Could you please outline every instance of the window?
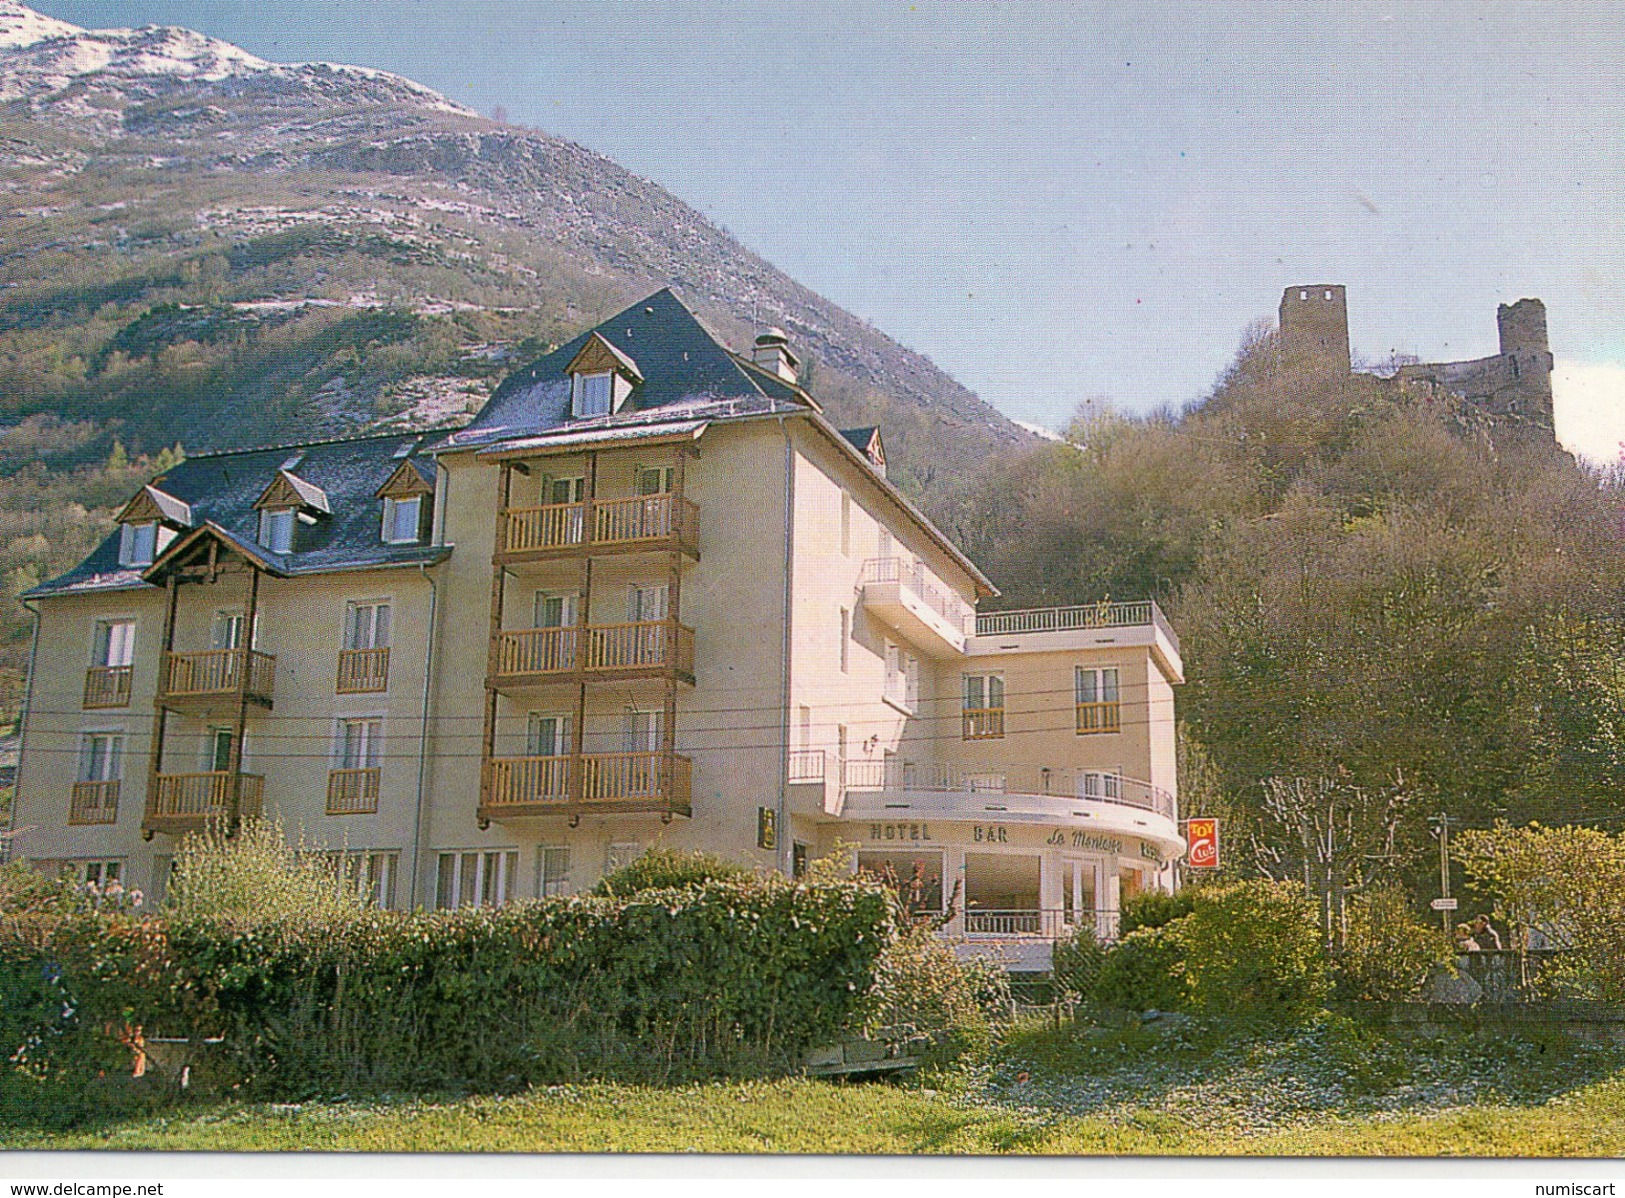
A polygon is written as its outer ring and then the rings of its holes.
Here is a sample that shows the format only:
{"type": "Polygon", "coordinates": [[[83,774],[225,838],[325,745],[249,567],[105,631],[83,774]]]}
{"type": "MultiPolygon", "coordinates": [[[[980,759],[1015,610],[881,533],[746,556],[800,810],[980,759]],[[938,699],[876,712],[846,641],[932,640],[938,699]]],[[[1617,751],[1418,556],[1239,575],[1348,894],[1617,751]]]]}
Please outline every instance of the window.
{"type": "Polygon", "coordinates": [[[1020,935],[1040,933],[1043,921],[1040,894],[1041,860],[1038,856],[966,853],[964,894],[965,908],[965,931],[969,934],[1020,935]]]}
{"type": "Polygon", "coordinates": [[[383,745],[382,720],[374,718],[340,720],[335,748],[336,768],[347,770],[373,769],[379,767],[383,745]]]}
{"type": "Polygon", "coordinates": [[[810,850],[807,844],[797,841],[792,844],[792,877],[798,879],[806,877],[810,856],[810,850]]]}
{"type": "Polygon", "coordinates": [[[641,497],[668,494],[673,490],[674,480],[674,468],[669,466],[662,467],[640,468],[636,471],[636,493],[641,497]]]}
{"type": "Polygon", "coordinates": [[[345,650],[368,650],[389,648],[391,641],[391,605],[386,602],[354,602],[347,605],[343,637],[345,650]]]}
{"type": "Polygon", "coordinates": [[[423,495],[404,498],[388,498],[384,499],[382,538],[387,544],[405,544],[416,543],[423,539],[422,519],[424,510],[423,495]]]}
{"type": "Polygon", "coordinates": [[[469,850],[439,853],[438,860],[436,907],[443,910],[463,908],[502,905],[517,897],[518,850],[499,850],[489,851],[469,850]]]}
{"type": "Polygon", "coordinates": [[[628,621],[633,623],[644,622],[657,622],[667,619],[669,590],[666,583],[649,586],[634,585],[629,588],[628,613],[628,621]]]}
{"type": "Polygon", "coordinates": [[[1001,675],[995,674],[978,675],[966,674],[963,680],[962,719],[962,735],[964,739],[1001,739],[1005,733],[1005,706],[1004,681],[1001,675]]]}
{"type": "Polygon", "coordinates": [[[1077,667],[1075,676],[1076,730],[1078,734],[1111,733],[1120,731],[1119,672],[1115,667],[1099,668],[1077,667]]]}
{"type": "Polygon", "coordinates": [[[230,769],[232,750],[235,739],[234,729],[227,727],[214,727],[207,730],[205,738],[203,756],[203,768],[205,772],[225,772],[230,769]]]}
{"type": "Polygon", "coordinates": [[[573,718],[569,715],[532,712],[529,717],[527,740],[527,754],[533,757],[555,757],[569,755],[572,751],[572,728],[573,718]]]}
{"type": "Polygon", "coordinates": [[[225,611],[215,613],[211,627],[211,648],[216,650],[243,648],[246,619],[244,613],[225,611]]]}
{"type": "Polygon", "coordinates": [[[659,710],[643,710],[627,709],[624,714],[624,751],[628,753],[653,753],[661,750],[664,730],[664,712],[659,710]]]}
{"type": "Polygon", "coordinates": [[[584,502],[585,486],[585,476],[573,476],[547,479],[543,482],[542,491],[544,503],[548,505],[564,505],[584,502]]]}
{"type": "Polygon", "coordinates": [[[128,667],[133,664],[135,624],[134,620],[121,619],[98,621],[95,627],[93,649],[93,661],[95,665],[106,667],[128,667]]]}
{"type": "Polygon", "coordinates": [[[71,860],[62,863],[62,873],[70,875],[76,880],[88,884],[103,886],[122,881],[122,860],[113,859],[109,860],[71,860]]]}
{"type": "Polygon", "coordinates": [[[852,502],[850,493],[843,490],[841,495],[840,534],[840,551],[843,556],[851,557],[851,524],[852,502]]]}
{"type": "Polygon", "coordinates": [[[885,646],[886,677],[883,694],[886,700],[910,713],[917,708],[919,679],[919,663],[917,658],[897,645],[887,642],[885,646]]]}
{"type": "Polygon", "coordinates": [[[158,526],[156,522],[124,524],[121,529],[119,563],[125,566],[144,566],[152,564],[156,555],[158,526]]]}
{"type": "Polygon", "coordinates": [[[895,890],[906,909],[912,913],[930,912],[937,913],[943,911],[944,897],[943,877],[944,859],[943,851],[931,849],[912,852],[901,850],[882,852],[863,851],[858,854],[858,869],[860,874],[866,874],[895,890]]]}
{"type": "Polygon", "coordinates": [[[839,656],[840,670],[843,674],[849,672],[849,643],[851,635],[851,616],[849,610],[845,608],[840,608],[839,656]]]}
{"type": "Polygon", "coordinates": [[[276,553],[291,553],[293,548],[296,513],[291,507],[280,509],[269,509],[261,511],[258,540],[260,545],[276,553]]]}
{"type": "Polygon", "coordinates": [[[83,782],[110,782],[120,778],[121,762],[124,737],[122,733],[93,732],[84,734],[81,740],[78,781],[83,782]]]}
{"type": "Polygon", "coordinates": [[[1124,797],[1121,770],[1110,771],[1088,771],[1078,774],[1078,798],[1108,801],[1119,801],[1124,797]]]}
{"type": "Polygon", "coordinates": [[[573,593],[557,593],[537,592],[534,599],[533,628],[572,627],[578,623],[579,596],[573,593]]]}
{"type": "Polygon", "coordinates": [[[573,375],[572,400],[573,416],[580,417],[607,415],[611,409],[613,386],[613,373],[606,371],[598,373],[573,375]]]}
{"type": "Polygon", "coordinates": [[[538,872],[537,891],[538,897],[551,897],[569,894],[570,851],[568,847],[544,847],[538,849],[537,866],[538,872]]]}
{"type": "Polygon", "coordinates": [[[332,864],[339,880],[355,892],[370,906],[384,908],[393,907],[399,853],[391,851],[363,850],[331,853],[332,864]]]}

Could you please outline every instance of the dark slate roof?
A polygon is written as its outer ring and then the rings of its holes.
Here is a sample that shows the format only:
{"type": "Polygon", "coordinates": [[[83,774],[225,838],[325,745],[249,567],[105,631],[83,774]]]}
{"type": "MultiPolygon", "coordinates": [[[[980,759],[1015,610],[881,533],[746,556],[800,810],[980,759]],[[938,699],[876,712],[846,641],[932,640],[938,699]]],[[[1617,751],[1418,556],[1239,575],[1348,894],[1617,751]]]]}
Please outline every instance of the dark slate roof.
{"type": "MultiPolygon", "coordinates": [[[[332,516],[318,517],[315,525],[300,524],[296,534],[298,551],[285,555],[272,553],[257,546],[259,514],[253,506],[296,447],[285,446],[206,455],[185,460],[155,482],[163,491],[190,505],[193,529],[215,524],[224,535],[262,556],[280,572],[292,575],[439,561],[451,551],[445,546],[386,544],[380,539],[382,504],[374,495],[400,464],[396,452],[411,443],[409,458],[425,457],[418,435],[396,433],[391,435],[307,445],[298,468],[300,479],[322,490],[331,504],[332,516]]],[[[27,592],[32,597],[142,586],[141,569],[123,567],[118,564],[119,534],[117,530],[73,570],[27,592]]],[[[425,461],[425,473],[432,478],[433,465],[425,461]]]]}
{"type": "Polygon", "coordinates": [[[471,423],[437,443],[436,450],[483,447],[516,437],[534,437],[555,430],[616,429],[683,419],[722,419],[818,409],[816,403],[801,389],[735,355],[713,337],[670,289],[662,289],[506,378],[471,423]],[[644,380],[633,388],[618,413],[576,420],[570,416],[571,379],[565,370],[595,333],[635,362],[644,380]]]}

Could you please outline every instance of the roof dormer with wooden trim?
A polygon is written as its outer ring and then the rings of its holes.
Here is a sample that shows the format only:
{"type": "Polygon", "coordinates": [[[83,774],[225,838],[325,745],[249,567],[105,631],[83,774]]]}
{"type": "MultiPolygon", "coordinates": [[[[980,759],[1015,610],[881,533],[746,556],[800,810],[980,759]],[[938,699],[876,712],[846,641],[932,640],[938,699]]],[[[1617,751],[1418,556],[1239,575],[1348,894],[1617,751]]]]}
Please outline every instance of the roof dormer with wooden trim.
{"type": "Polygon", "coordinates": [[[879,426],[869,426],[861,428],[840,430],[841,436],[864,456],[869,463],[882,477],[886,477],[886,458],[879,426]]]}
{"type": "Polygon", "coordinates": [[[565,368],[571,379],[571,415],[576,418],[608,415],[619,411],[632,390],[644,380],[635,360],[595,331],[565,368]]]}
{"type": "Polygon", "coordinates": [[[119,555],[120,565],[142,567],[150,565],[178,535],[192,528],[193,518],[191,505],[149,483],[138,491],[119,513],[115,520],[121,525],[119,555]]]}
{"type": "Polygon", "coordinates": [[[260,515],[258,541],[261,546],[277,553],[293,553],[296,548],[296,531],[298,524],[314,525],[319,518],[331,516],[332,510],[326,491],[283,467],[253,505],[260,515]]]}
{"type": "Polygon", "coordinates": [[[385,544],[403,545],[428,543],[432,535],[434,483],[423,474],[420,462],[408,459],[401,461],[385,482],[374,494],[382,503],[381,538],[385,544]]]}

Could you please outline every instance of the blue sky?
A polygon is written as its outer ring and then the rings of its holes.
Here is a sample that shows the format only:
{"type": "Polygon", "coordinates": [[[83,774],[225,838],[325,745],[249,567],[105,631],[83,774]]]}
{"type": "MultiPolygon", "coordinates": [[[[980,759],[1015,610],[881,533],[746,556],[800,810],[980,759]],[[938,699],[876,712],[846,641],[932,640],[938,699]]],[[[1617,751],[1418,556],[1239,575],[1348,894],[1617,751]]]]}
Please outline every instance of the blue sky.
{"type": "Polygon", "coordinates": [[[1589,4],[860,3],[522,2],[515,0],[35,0],[39,11],[85,26],[184,24],[277,61],[338,60],[398,71],[475,108],[576,140],[663,184],[800,280],[932,358],[1013,417],[1058,428],[1086,395],[1136,411],[1197,398],[1230,359],[1248,322],[1271,315],[1286,285],[1346,283],[1355,351],[1376,358],[1398,349],[1433,361],[1495,352],[1495,304],[1534,294],[1546,300],[1560,372],[1560,432],[1595,456],[1610,456],[1625,431],[1625,6],[1589,4]]]}

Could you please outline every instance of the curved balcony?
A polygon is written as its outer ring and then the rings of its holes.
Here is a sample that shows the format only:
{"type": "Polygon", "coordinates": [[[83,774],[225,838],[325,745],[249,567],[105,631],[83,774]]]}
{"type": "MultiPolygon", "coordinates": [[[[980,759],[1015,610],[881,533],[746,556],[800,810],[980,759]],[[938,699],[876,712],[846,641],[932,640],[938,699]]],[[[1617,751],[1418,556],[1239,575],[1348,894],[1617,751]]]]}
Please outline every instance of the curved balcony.
{"type": "Polygon", "coordinates": [[[698,506],[681,496],[662,494],[640,497],[504,509],[494,561],[504,565],[580,555],[649,551],[676,551],[698,558],[698,506]]]}
{"type": "Polygon", "coordinates": [[[600,754],[500,757],[486,761],[480,818],[490,820],[546,815],[641,813],[688,816],[691,812],[692,766],[689,757],[655,751],[600,754]]]}
{"type": "Polygon", "coordinates": [[[673,620],[663,620],[599,625],[545,627],[498,632],[494,638],[490,686],[499,690],[518,689],[556,681],[618,681],[650,678],[675,680],[694,684],[694,630],[673,620]]]}

